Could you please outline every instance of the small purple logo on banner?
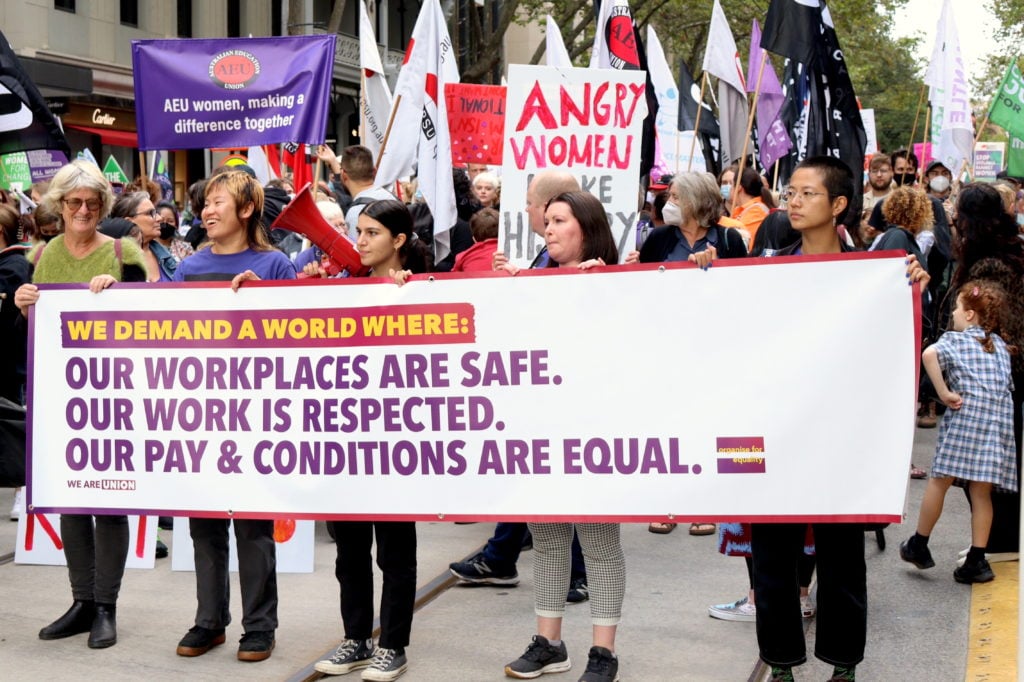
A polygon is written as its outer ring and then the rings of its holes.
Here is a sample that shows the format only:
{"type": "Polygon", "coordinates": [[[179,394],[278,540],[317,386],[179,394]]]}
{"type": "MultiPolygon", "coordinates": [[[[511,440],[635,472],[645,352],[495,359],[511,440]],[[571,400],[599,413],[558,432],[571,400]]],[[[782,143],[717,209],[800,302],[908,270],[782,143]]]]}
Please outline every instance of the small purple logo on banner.
{"type": "Polygon", "coordinates": [[[164,150],[214,148],[241,148],[293,141],[315,145],[324,142],[329,107],[336,37],[329,35],[254,38],[149,40],[133,41],[132,48],[139,150],[164,150]]]}
{"type": "Polygon", "coordinates": [[[728,456],[718,458],[717,463],[718,473],[723,474],[766,473],[766,462],[763,437],[718,437],[717,442],[717,454],[728,456]]]}

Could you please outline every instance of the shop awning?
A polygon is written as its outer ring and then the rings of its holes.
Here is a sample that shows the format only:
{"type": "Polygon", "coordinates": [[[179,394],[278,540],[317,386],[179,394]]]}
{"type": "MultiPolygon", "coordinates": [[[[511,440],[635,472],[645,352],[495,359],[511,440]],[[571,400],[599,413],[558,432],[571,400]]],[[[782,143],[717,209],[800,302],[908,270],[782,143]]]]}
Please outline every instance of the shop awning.
{"type": "Polygon", "coordinates": [[[135,132],[68,124],[65,127],[100,136],[103,143],[111,145],[132,148],[137,148],[138,144],[137,135],[135,132]]]}

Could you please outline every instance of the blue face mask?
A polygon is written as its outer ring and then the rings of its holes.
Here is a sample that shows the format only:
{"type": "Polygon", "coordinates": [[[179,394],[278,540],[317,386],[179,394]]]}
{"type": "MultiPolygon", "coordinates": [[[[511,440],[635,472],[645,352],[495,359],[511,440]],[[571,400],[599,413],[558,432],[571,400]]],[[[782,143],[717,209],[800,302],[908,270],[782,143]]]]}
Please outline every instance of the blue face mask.
{"type": "Polygon", "coordinates": [[[1016,217],[1016,221],[1018,225],[1024,227],[1024,214],[1017,214],[1016,217]]]}
{"type": "Polygon", "coordinates": [[[730,198],[731,194],[732,185],[727,185],[720,186],[720,191],[723,199],[727,200],[730,198]]]}

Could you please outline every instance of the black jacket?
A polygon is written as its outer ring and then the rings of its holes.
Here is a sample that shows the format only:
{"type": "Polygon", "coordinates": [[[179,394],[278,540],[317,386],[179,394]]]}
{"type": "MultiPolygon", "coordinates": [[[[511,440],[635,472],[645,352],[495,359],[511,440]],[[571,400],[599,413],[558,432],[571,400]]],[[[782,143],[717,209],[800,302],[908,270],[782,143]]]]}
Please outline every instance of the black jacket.
{"type": "MultiPolygon", "coordinates": [[[[639,260],[643,263],[652,263],[665,262],[668,257],[681,237],[678,227],[673,225],[664,225],[653,230],[641,246],[639,260]]],[[[741,236],[737,230],[716,225],[710,229],[717,231],[717,244],[718,258],[740,258],[748,255],[741,236]]]]}

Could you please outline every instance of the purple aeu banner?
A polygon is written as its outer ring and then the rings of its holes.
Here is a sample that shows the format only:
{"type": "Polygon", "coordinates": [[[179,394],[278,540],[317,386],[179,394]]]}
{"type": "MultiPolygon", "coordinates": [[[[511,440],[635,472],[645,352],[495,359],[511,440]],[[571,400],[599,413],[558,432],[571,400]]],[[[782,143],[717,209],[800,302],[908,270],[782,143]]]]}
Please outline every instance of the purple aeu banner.
{"type": "Polygon", "coordinates": [[[256,38],[144,40],[132,42],[139,150],[241,147],[290,142],[318,144],[324,141],[335,50],[334,35],[256,38]]]}

